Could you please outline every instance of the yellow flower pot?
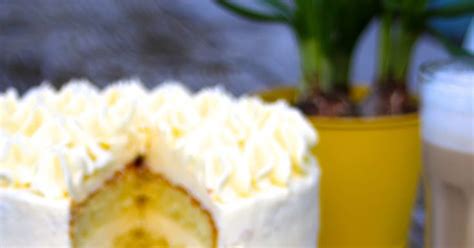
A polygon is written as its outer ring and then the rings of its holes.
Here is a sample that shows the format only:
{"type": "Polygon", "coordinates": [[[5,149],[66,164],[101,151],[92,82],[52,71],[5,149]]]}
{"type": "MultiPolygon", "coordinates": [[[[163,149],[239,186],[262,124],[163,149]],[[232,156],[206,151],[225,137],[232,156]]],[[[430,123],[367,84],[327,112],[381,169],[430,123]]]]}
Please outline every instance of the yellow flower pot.
{"type": "MultiPolygon", "coordinates": [[[[307,117],[319,132],[320,142],[314,150],[320,164],[322,171],[320,199],[321,203],[321,230],[319,238],[319,247],[403,247],[407,246],[409,228],[411,220],[411,213],[414,205],[421,167],[421,148],[419,132],[419,120],[417,114],[408,114],[403,116],[389,117],[363,118],[339,118],[307,117]]],[[[264,100],[273,101],[280,99],[293,100],[296,92],[293,88],[279,88],[259,94],[264,100]]],[[[357,89],[354,93],[355,98],[360,98],[367,90],[357,89]]]]}

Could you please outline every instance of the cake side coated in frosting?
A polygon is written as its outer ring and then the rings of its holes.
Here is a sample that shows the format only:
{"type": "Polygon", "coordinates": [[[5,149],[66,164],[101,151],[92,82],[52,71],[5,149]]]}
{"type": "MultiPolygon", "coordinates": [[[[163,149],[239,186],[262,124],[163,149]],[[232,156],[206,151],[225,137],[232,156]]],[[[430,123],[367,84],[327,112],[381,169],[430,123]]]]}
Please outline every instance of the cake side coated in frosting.
{"type": "MultiPolygon", "coordinates": [[[[314,246],[316,240],[318,216],[317,200],[319,171],[310,150],[317,140],[317,135],[301,114],[284,103],[267,104],[254,97],[233,98],[219,88],[207,89],[194,94],[178,84],[167,84],[148,91],[139,81],[120,81],[101,91],[85,81],[73,81],[57,91],[45,85],[32,90],[21,98],[12,90],[0,95],[0,221],[12,226],[12,219],[19,216],[32,221],[23,227],[35,229],[37,224],[42,221],[47,225],[49,220],[69,218],[71,203],[84,201],[116,173],[138,157],[143,157],[144,163],[151,172],[161,175],[174,185],[183,189],[212,216],[217,233],[218,246],[244,245],[249,246],[280,244],[314,246]],[[14,208],[14,204],[33,207],[34,211],[26,213],[14,208]],[[55,216],[54,208],[62,209],[55,216]]],[[[0,230],[0,239],[13,244],[21,237],[15,228],[2,228],[0,230]]],[[[68,239],[69,226],[57,225],[55,232],[59,243],[68,239]]]]}

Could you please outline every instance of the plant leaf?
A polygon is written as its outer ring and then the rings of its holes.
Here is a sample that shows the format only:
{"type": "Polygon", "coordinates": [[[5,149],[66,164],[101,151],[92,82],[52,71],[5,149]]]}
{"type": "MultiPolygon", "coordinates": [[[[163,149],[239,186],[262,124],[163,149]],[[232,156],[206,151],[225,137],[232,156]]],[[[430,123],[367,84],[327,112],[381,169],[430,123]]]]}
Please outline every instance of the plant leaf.
{"type": "Polygon", "coordinates": [[[427,0],[382,0],[384,8],[389,11],[391,12],[398,13],[400,12],[404,14],[411,13],[419,13],[425,10],[427,4],[427,0]]]}
{"type": "Polygon", "coordinates": [[[425,16],[426,18],[435,17],[456,17],[466,15],[474,15],[474,1],[465,1],[454,4],[451,4],[441,7],[430,9],[425,12],[425,16]]]}
{"type": "Polygon", "coordinates": [[[470,57],[474,58],[474,53],[471,52],[456,44],[450,39],[444,35],[433,28],[429,27],[426,28],[426,29],[428,33],[441,42],[441,44],[445,47],[448,52],[454,56],[461,57],[470,57]]]}
{"type": "Polygon", "coordinates": [[[289,21],[292,19],[293,14],[293,10],[288,5],[284,3],[280,0],[258,0],[261,4],[266,6],[272,9],[281,15],[286,17],[289,21]]]}
{"type": "Polygon", "coordinates": [[[280,14],[268,13],[258,12],[260,11],[255,10],[233,3],[227,0],[215,0],[216,3],[238,15],[257,21],[268,22],[282,22],[286,23],[288,22],[287,17],[284,16],[280,14]]]}

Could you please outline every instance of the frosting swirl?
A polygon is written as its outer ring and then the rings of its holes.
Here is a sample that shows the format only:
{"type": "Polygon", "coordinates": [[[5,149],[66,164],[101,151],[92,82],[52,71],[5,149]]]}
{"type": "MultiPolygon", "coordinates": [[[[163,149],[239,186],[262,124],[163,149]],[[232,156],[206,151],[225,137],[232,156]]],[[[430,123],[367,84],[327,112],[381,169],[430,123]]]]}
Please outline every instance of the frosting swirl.
{"type": "Polygon", "coordinates": [[[90,182],[101,180],[108,172],[120,169],[139,155],[147,156],[153,153],[151,147],[152,139],[186,158],[186,167],[208,190],[213,198],[223,202],[236,198],[249,197],[267,187],[285,187],[298,176],[304,176],[311,159],[310,150],[317,140],[317,135],[311,126],[299,112],[291,108],[284,102],[268,104],[255,97],[234,98],[219,88],[206,89],[194,94],[176,83],[169,83],[149,91],[136,80],[118,82],[103,90],[99,90],[87,81],[76,80],[69,83],[58,91],[46,85],[35,88],[21,98],[13,89],[0,95],[0,187],[24,187],[46,197],[57,198],[66,197],[79,198],[90,182]]]}

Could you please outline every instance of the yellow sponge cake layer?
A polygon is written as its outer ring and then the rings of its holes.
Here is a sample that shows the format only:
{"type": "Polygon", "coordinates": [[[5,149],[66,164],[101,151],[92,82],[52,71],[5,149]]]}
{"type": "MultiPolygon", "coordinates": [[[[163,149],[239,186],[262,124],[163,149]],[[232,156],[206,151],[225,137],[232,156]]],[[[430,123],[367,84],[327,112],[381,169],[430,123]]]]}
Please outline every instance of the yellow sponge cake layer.
{"type": "Polygon", "coordinates": [[[73,247],[193,247],[216,247],[217,232],[210,214],[201,207],[198,201],[193,198],[182,188],[174,186],[162,176],[152,173],[144,164],[133,164],[118,172],[97,191],[81,203],[73,204],[70,223],[73,247]]]}

